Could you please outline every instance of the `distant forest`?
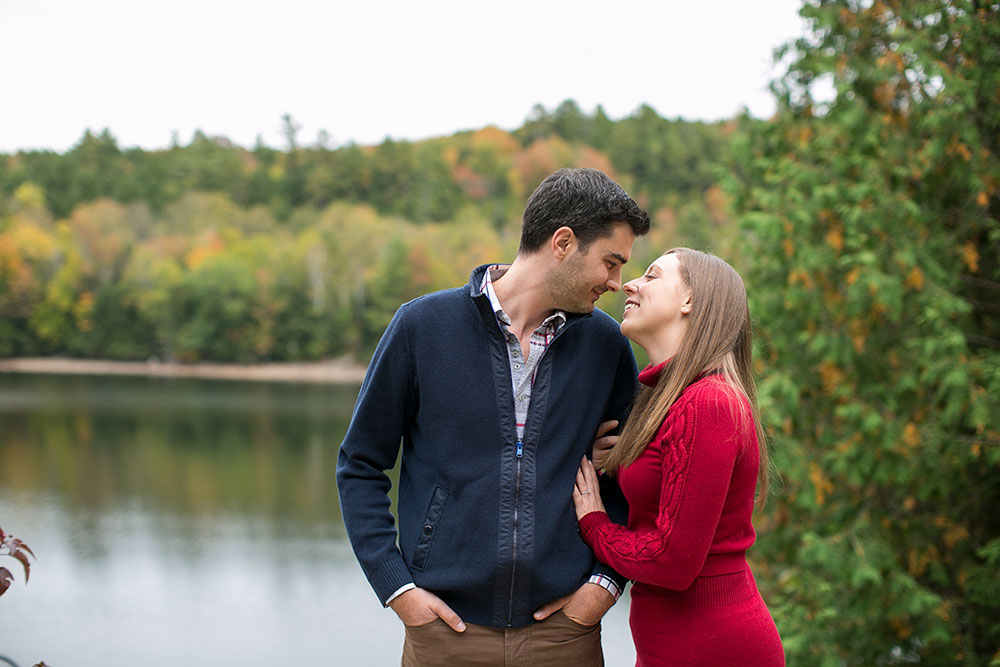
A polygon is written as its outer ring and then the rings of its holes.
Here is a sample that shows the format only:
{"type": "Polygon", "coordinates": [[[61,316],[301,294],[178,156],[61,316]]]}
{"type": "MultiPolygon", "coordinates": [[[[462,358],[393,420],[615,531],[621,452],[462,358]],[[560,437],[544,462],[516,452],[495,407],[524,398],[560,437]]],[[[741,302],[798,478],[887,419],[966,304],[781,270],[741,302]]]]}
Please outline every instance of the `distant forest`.
{"type": "Polygon", "coordinates": [[[621,120],[611,120],[600,106],[590,115],[569,99],[551,110],[537,105],[522,126],[511,133],[492,126],[417,142],[387,140],[376,146],[302,144],[294,118],[283,118],[285,146],[246,148],[197,132],[188,144],[160,150],[121,147],[110,131],[88,132],[64,154],[42,151],[0,156],[0,356],[61,354],[80,357],[193,361],[305,360],[345,354],[366,358],[398,305],[424,292],[463,283],[475,264],[513,258],[524,200],[544,177],[561,166],[595,166],[622,183],[654,216],[656,231],[640,248],[653,244],[656,252],[680,242],[703,248],[720,247],[731,220],[719,182],[732,136],[742,122],[706,123],[664,119],[646,105],[621,120]]]}

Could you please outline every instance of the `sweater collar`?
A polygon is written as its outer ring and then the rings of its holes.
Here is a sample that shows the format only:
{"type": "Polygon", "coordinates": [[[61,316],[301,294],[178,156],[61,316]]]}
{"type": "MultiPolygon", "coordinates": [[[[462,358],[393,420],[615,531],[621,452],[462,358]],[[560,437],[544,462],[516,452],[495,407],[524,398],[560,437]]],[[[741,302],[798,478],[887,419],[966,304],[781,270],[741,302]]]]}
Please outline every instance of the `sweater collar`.
{"type": "MultiPolygon", "coordinates": [[[[667,366],[673,358],[673,356],[665,361],[655,366],[651,364],[645,367],[638,375],[638,381],[647,386],[651,387],[655,387],[667,366]]],[[[720,374],[722,370],[714,369],[700,374],[691,382],[693,383],[706,377],[720,374]]]]}
{"type": "MultiPolygon", "coordinates": [[[[511,265],[493,265],[484,274],[482,289],[489,299],[498,321],[503,329],[511,324],[511,319],[503,309],[493,287],[493,282],[503,276],[511,265]]],[[[567,322],[567,314],[560,310],[556,310],[543,321],[540,330],[550,325],[556,332],[567,322]]]]}
{"type": "Polygon", "coordinates": [[[655,366],[651,364],[645,367],[638,375],[638,381],[644,385],[651,387],[654,387],[657,383],[665,368],[672,358],[671,358],[655,366]]]}
{"type": "MultiPolygon", "coordinates": [[[[472,271],[468,285],[469,295],[474,299],[481,300],[492,313],[493,305],[485,289],[485,273],[493,267],[498,266],[496,263],[480,265],[472,271]]],[[[562,314],[567,324],[575,322],[579,320],[591,317],[593,313],[578,314],[580,313],[565,313],[561,311],[556,311],[562,314]]],[[[501,267],[506,266],[501,263],[501,267]]]]}
{"type": "Polygon", "coordinates": [[[484,291],[484,278],[487,270],[496,264],[486,264],[477,267],[472,271],[468,285],[469,291],[471,297],[487,297],[484,291]]]}

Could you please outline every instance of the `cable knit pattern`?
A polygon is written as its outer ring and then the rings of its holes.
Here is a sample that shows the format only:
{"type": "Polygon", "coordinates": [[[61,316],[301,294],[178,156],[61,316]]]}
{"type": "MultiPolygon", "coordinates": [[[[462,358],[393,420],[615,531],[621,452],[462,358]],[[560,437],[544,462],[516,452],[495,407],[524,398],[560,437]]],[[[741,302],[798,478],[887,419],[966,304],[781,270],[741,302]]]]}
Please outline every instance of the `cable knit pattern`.
{"type": "Polygon", "coordinates": [[[690,400],[683,400],[681,405],[672,406],[672,419],[666,420],[657,435],[658,440],[668,444],[662,454],[662,477],[659,510],[655,531],[632,532],[615,528],[616,524],[609,522],[600,529],[601,541],[604,547],[614,553],[616,558],[638,561],[655,560],[665,549],[672,532],[683,495],[686,478],[685,474],[691,458],[691,429],[695,421],[690,412],[690,400]]]}
{"type": "Polygon", "coordinates": [[[744,552],[755,540],[751,520],[758,461],[756,437],[748,406],[717,375],[701,378],[686,389],[671,408],[655,438],[632,464],[620,472],[619,482],[630,504],[630,516],[628,528],[612,523],[603,513],[592,513],[581,520],[581,534],[602,561],[632,579],[675,590],[687,589],[697,576],[740,571],[744,565],[744,552]]]}

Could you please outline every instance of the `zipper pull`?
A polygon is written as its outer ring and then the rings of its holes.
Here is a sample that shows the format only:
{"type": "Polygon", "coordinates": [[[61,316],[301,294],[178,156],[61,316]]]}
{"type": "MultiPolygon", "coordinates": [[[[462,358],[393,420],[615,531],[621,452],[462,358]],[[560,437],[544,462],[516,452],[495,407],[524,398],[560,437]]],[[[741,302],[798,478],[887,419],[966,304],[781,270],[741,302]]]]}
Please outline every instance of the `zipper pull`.
{"type": "Polygon", "coordinates": [[[520,459],[521,457],[522,459],[523,449],[523,442],[519,440],[516,444],[516,458],[520,459]]]}

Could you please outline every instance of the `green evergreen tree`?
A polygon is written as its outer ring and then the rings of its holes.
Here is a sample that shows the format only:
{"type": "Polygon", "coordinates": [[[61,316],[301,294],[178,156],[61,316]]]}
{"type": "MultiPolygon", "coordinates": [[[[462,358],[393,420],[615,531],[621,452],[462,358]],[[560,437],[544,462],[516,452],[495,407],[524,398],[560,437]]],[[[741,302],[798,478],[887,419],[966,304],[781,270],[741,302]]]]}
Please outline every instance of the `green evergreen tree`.
{"type": "Polygon", "coordinates": [[[773,440],[773,458],[783,481],[766,512],[754,558],[792,665],[1000,664],[1000,361],[1000,225],[1000,4],[967,0],[813,0],[801,9],[811,31],[780,54],[789,69],[774,85],[780,108],[772,122],[744,122],[729,185],[743,224],[746,273],[758,335],[762,402],[773,440]]]}

